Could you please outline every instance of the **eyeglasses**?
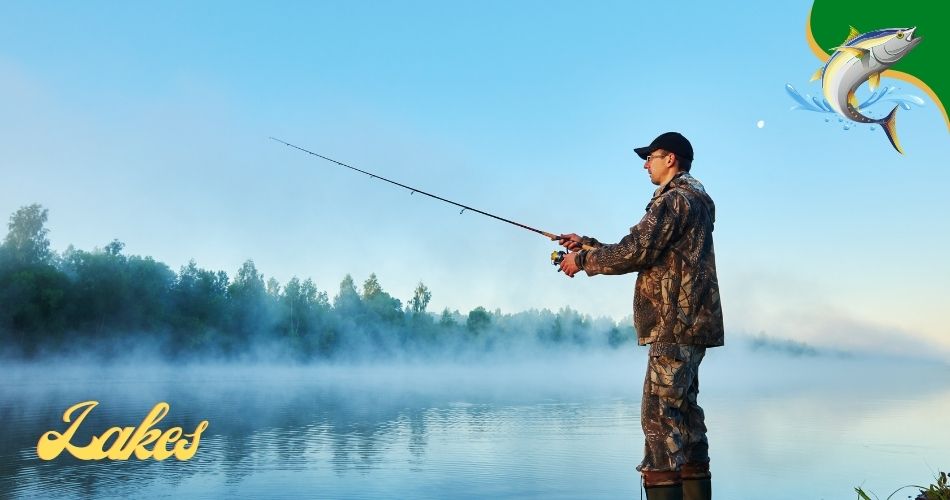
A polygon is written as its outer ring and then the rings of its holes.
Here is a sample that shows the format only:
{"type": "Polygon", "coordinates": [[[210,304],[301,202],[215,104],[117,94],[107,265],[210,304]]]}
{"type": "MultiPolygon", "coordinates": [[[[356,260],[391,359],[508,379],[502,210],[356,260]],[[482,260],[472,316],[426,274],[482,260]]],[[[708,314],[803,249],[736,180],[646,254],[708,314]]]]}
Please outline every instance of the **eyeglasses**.
{"type": "Polygon", "coordinates": [[[662,158],[670,155],[672,153],[666,153],[668,154],[658,155],[649,155],[645,158],[647,162],[649,162],[654,159],[662,158]]]}

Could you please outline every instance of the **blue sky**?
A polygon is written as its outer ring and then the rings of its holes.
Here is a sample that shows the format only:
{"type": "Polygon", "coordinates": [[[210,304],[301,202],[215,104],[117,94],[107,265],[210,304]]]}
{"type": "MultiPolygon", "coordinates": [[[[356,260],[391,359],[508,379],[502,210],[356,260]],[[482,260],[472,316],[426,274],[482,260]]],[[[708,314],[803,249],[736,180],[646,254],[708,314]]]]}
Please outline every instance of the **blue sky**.
{"type": "Polygon", "coordinates": [[[568,305],[587,314],[628,317],[635,275],[567,279],[546,262],[554,246],[539,236],[366,178],[267,140],[275,136],[393,179],[552,232],[577,232],[616,242],[638,221],[654,187],[631,149],[668,130],[680,130],[694,143],[694,173],[717,201],[716,247],[728,331],[789,337],[820,345],[950,353],[943,313],[950,305],[950,267],[944,258],[947,237],[949,132],[936,106],[923,93],[898,80],[881,80],[927,100],[924,107],[898,111],[897,127],[906,155],[896,154],[881,131],[862,126],[847,130],[815,113],[792,110],[785,83],[815,95],[819,87],[807,79],[820,65],[804,39],[810,2],[716,6],[698,2],[596,2],[301,2],[297,3],[165,2],[159,4],[6,2],[0,6],[0,179],[0,214],[37,201],[50,210],[50,238],[55,249],[100,247],[117,237],[131,254],[150,255],[176,269],[193,257],[202,267],[233,272],[249,257],[268,278],[310,277],[332,297],[346,272],[360,282],[375,271],[385,289],[404,301],[420,279],[434,291],[430,309],[500,308],[503,312],[568,305]]]}

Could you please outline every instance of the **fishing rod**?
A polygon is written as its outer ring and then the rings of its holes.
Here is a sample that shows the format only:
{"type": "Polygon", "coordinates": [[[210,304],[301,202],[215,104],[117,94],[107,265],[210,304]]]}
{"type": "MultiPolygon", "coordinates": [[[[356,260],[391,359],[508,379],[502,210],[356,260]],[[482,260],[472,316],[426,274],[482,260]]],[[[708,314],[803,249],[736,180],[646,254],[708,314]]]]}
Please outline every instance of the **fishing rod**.
{"type": "MultiPolygon", "coordinates": [[[[272,136],[271,135],[270,139],[290,147],[346,168],[365,174],[373,178],[381,180],[400,187],[409,190],[411,194],[419,193],[427,196],[461,208],[460,214],[464,213],[466,210],[478,213],[509,224],[540,234],[547,237],[551,240],[558,240],[559,236],[554,234],[471,207],[392,180],[355,167],[282,140],[272,136]]],[[[551,255],[552,264],[558,265],[563,258],[566,252],[562,251],[554,251],[551,255]]],[[[592,250],[593,246],[583,245],[583,249],[592,250]]]]}

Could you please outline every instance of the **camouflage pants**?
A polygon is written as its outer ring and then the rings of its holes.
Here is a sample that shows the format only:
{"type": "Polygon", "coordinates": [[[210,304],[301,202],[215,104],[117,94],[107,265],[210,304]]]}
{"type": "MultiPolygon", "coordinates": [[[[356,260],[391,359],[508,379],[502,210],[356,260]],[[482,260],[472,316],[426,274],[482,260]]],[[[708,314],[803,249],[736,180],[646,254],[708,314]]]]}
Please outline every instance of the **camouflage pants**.
{"type": "Polygon", "coordinates": [[[666,472],[679,471],[683,464],[709,464],[708,445],[703,411],[697,403],[699,381],[698,369],[705,353],[705,347],[662,343],[650,344],[650,352],[644,385],[641,409],[641,421],[645,437],[645,456],[637,470],[644,472],[666,472]]]}

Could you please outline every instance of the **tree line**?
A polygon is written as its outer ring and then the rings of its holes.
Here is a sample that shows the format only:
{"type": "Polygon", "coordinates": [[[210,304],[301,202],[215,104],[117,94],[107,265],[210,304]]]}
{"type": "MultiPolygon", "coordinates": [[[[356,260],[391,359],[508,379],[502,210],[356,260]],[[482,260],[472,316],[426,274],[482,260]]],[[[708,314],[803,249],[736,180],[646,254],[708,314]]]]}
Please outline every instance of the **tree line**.
{"type": "Polygon", "coordinates": [[[117,240],[88,252],[70,246],[60,254],[51,250],[46,226],[48,210],[35,203],[12,213],[0,253],[0,354],[10,357],[33,358],[87,350],[114,357],[133,347],[147,345],[169,358],[289,356],[297,360],[409,356],[479,355],[490,352],[513,352],[540,347],[615,348],[633,338],[632,326],[619,326],[609,319],[594,320],[568,308],[554,312],[544,309],[507,314],[478,307],[465,314],[447,309],[435,314],[427,310],[433,294],[421,281],[405,303],[384,290],[373,273],[359,287],[349,274],[343,279],[332,299],[311,280],[294,277],[282,285],[275,278],[266,279],[249,259],[233,275],[201,268],[193,260],[176,272],[154,258],[123,254],[124,244],[117,240]]]}

